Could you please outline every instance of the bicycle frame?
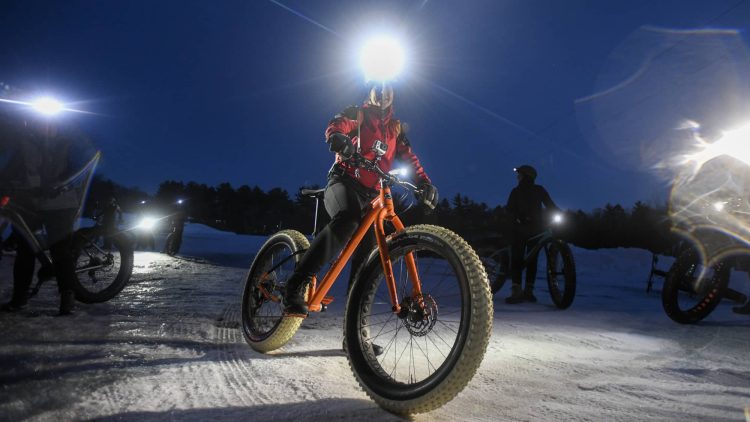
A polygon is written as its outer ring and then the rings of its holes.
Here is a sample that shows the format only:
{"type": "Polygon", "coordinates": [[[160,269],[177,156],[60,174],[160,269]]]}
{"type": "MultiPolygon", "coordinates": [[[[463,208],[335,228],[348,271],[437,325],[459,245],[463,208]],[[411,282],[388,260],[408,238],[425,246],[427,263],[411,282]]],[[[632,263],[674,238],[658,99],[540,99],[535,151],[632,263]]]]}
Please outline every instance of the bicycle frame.
{"type": "MultiPolygon", "coordinates": [[[[531,241],[536,241],[535,245],[529,252],[524,255],[522,268],[526,268],[531,258],[539,253],[541,249],[545,247],[548,242],[554,238],[551,229],[547,229],[542,232],[528,239],[527,243],[531,241]]],[[[512,250],[511,246],[504,246],[489,256],[494,259],[495,256],[500,255],[507,252],[509,258],[512,262],[512,255],[511,257],[512,250]]]]}
{"type": "MultiPolygon", "coordinates": [[[[325,296],[340,274],[342,270],[370,228],[374,225],[375,232],[380,259],[384,272],[394,313],[399,313],[401,309],[387,244],[384,225],[385,220],[391,222],[398,232],[404,229],[404,225],[396,214],[390,187],[385,183],[381,183],[381,188],[379,196],[372,200],[370,209],[363,218],[354,234],[318,285],[317,277],[313,277],[308,298],[308,306],[310,311],[318,312],[322,310],[323,306],[331,302],[333,299],[325,296]]],[[[418,276],[415,259],[412,253],[408,253],[405,257],[408,274],[412,281],[412,297],[421,298],[421,284],[418,276]]]]}
{"type": "MultiPolygon", "coordinates": [[[[52,267],[53,264],[50,258],[45,252],[46,249],[28,225],[16,207],[8,196],[3,196],[0,200],[0,216],[9,220],[20,232],[31,248],[35,256],[42,264],[42,268],[47,267],[52,267]]],[[[103,267],[105,265],[94,265],[86,267],[76,268],[77,274],[103,267]]],[[[93,246],[101,253],[106,256],[109,253],[103,249],[86,236],[79,234],[79,236],[83,236],[93,246]]],[[[84,251],[87,255],[91,256],[88,251],[84,251]]],[[[40,279],[40,285],[42,280],[40,279]]]]}
{"type": "Polygon", "coordinates": [[[44,248],[39,240],[30,228],[8,196],[3,196],[0,200],[0,217],[6,218],[15,227],[20,231],[26,241],[27,241],[35,255],[43,255],[44,248]]]}

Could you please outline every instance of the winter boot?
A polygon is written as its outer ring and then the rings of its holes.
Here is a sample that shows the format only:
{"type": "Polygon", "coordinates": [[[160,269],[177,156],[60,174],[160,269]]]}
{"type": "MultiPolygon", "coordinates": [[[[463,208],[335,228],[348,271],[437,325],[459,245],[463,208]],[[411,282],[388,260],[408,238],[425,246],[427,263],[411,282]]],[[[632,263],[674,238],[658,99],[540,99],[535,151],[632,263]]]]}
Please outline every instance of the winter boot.
{"type": "Polygon", "coordinates": [[[525,287],[523,294],[524,300],[528,302],[535,303],[537,302],[537,298],[534,296],[533,291],[534,286],[532,285],[527,284],[525,287]]]}
{"type": "Polygon", "coordinates": [[[9,312],[17,312],[23,309],[27,305],[28,299],[28,292],[22,292],[14,291],[12,299],[8,302],[0,305],[0,311],[9,312]]]}
{"type": "Polygon", "coordinates": [[[744,305],[736,307],[733,308],[733,312],[738,314],[749,315],[750,315],[750,301],[749,301],[744,304],[744,305]]]}
{"type": "Polygon", "coordinates": [[[61,316],[68,315],[72,314],[75,302],[75,298],[73,290],[64,290],[60,292],[60,302],[59,315],[61,316]]]}
{"type": "Polygon", "coordinates": [[[516,304],[521,303],[525,300],[523,291],[522,290],[520,284],[515,284],[515,282],[512,286],[512,292],[510,296],[506,297],[505,302],[507,304],[516,304]]]}
{"type": "Polygon", "coordinates": [[[306,302],[305,295],[307,288],[311,281],[312,275],[305,275],[295,272],[287,282],[284,297],[284,316],[290,316],[307,317],[309,310],[306,302]]]}

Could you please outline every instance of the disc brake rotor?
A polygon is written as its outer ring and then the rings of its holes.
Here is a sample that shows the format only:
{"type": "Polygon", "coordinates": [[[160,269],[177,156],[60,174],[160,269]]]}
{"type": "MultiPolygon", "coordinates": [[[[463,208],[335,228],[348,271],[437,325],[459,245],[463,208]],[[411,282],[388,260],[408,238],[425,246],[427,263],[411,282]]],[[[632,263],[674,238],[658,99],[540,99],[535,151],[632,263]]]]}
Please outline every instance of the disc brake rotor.
{"type": "Polygon", "coordinates": [[[409,297],[405,298],[401,306],[402,311],[398,314],[404,325],[411,335],[420,337],[426,335],[431,332],[438,319],[438,307],[436,302],[429,294],[416,299],[409,297]]]}

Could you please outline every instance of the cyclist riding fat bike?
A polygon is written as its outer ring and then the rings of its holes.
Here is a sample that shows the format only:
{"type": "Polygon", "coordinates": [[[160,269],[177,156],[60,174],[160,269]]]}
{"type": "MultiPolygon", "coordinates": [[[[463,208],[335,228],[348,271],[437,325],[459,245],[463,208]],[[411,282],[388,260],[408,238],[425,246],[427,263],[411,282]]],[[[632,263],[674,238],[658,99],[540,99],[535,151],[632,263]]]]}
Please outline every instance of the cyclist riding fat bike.
{"type": "Polygon", "coordinates": [[[506,207],[514,221],[511,239],[511,256],[512,294],[504,300],[509,304],[517,304],[525,301],[537,302],[533,292],[537,269],[537,256],[530,257],[526,271],[526,284],[522,290],[522,275],[525,252],[535,245],[529,243],[529,239],[537,235],[544,229],[544,210],[558,210],[557,206],[552,200],[545,188],[534,183],[538,173],[531,165],[523,165],[514,169],[517,175],[518,184],[510,193],[506,207]]]}
{"type": "MultiPolygon", "coordinates": [[[[304,295],[313,275],[343,247],[359,225],[363,212],[379,192],[379,176],[373,172],[352,165],[347,160],[357,153],[368,159],[372,159],[382,154],[379,164],[381,169],[388,173],[397,159],[411,166],[418,186],[422,189],[421,201],[433,208],[437,202],[438,194],[413,151],[400,122],[393,115],[394,90],[391,85],[371,86],[367,101],[360,107],[353,106],[336,115],[329,123],[324,136],[331,152],[336,153],[335,162],[330,171],[323,201],[326,209],[332,220],[314,239],[287,283],[284,299],[286,315],[307,315],[308,309],[304,295]]],[[[349,286],[367,255],[374,248],[375,240],[371,231],[362,242],[353,256],[349,286]]]]}

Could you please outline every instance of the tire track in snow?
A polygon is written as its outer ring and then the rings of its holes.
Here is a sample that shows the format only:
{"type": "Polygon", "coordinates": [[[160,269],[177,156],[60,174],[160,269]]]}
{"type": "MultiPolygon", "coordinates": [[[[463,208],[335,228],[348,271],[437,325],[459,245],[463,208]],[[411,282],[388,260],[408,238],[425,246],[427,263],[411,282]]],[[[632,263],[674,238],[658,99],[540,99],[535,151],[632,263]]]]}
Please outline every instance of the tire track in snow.
{"type": "Polygon", "coordinates": [[[236,305],[229,305],[224,308],[219,325],[216,329],[219,348],[220,362],[226,369],[229,384],[234,387],[235,394],[240,395],[240,390],[246,393],[241,395],[241,400],[247,404],[253,405],[273,403],[275,398],[265,393],[265,389],[257,381],[259,374],[253,372],[246,361],[238,358],[235,350],[240,343],[245,344],[244,339],[240,340],[239,330],[235,327],[239,326],[239,312],[236,305]]]}

